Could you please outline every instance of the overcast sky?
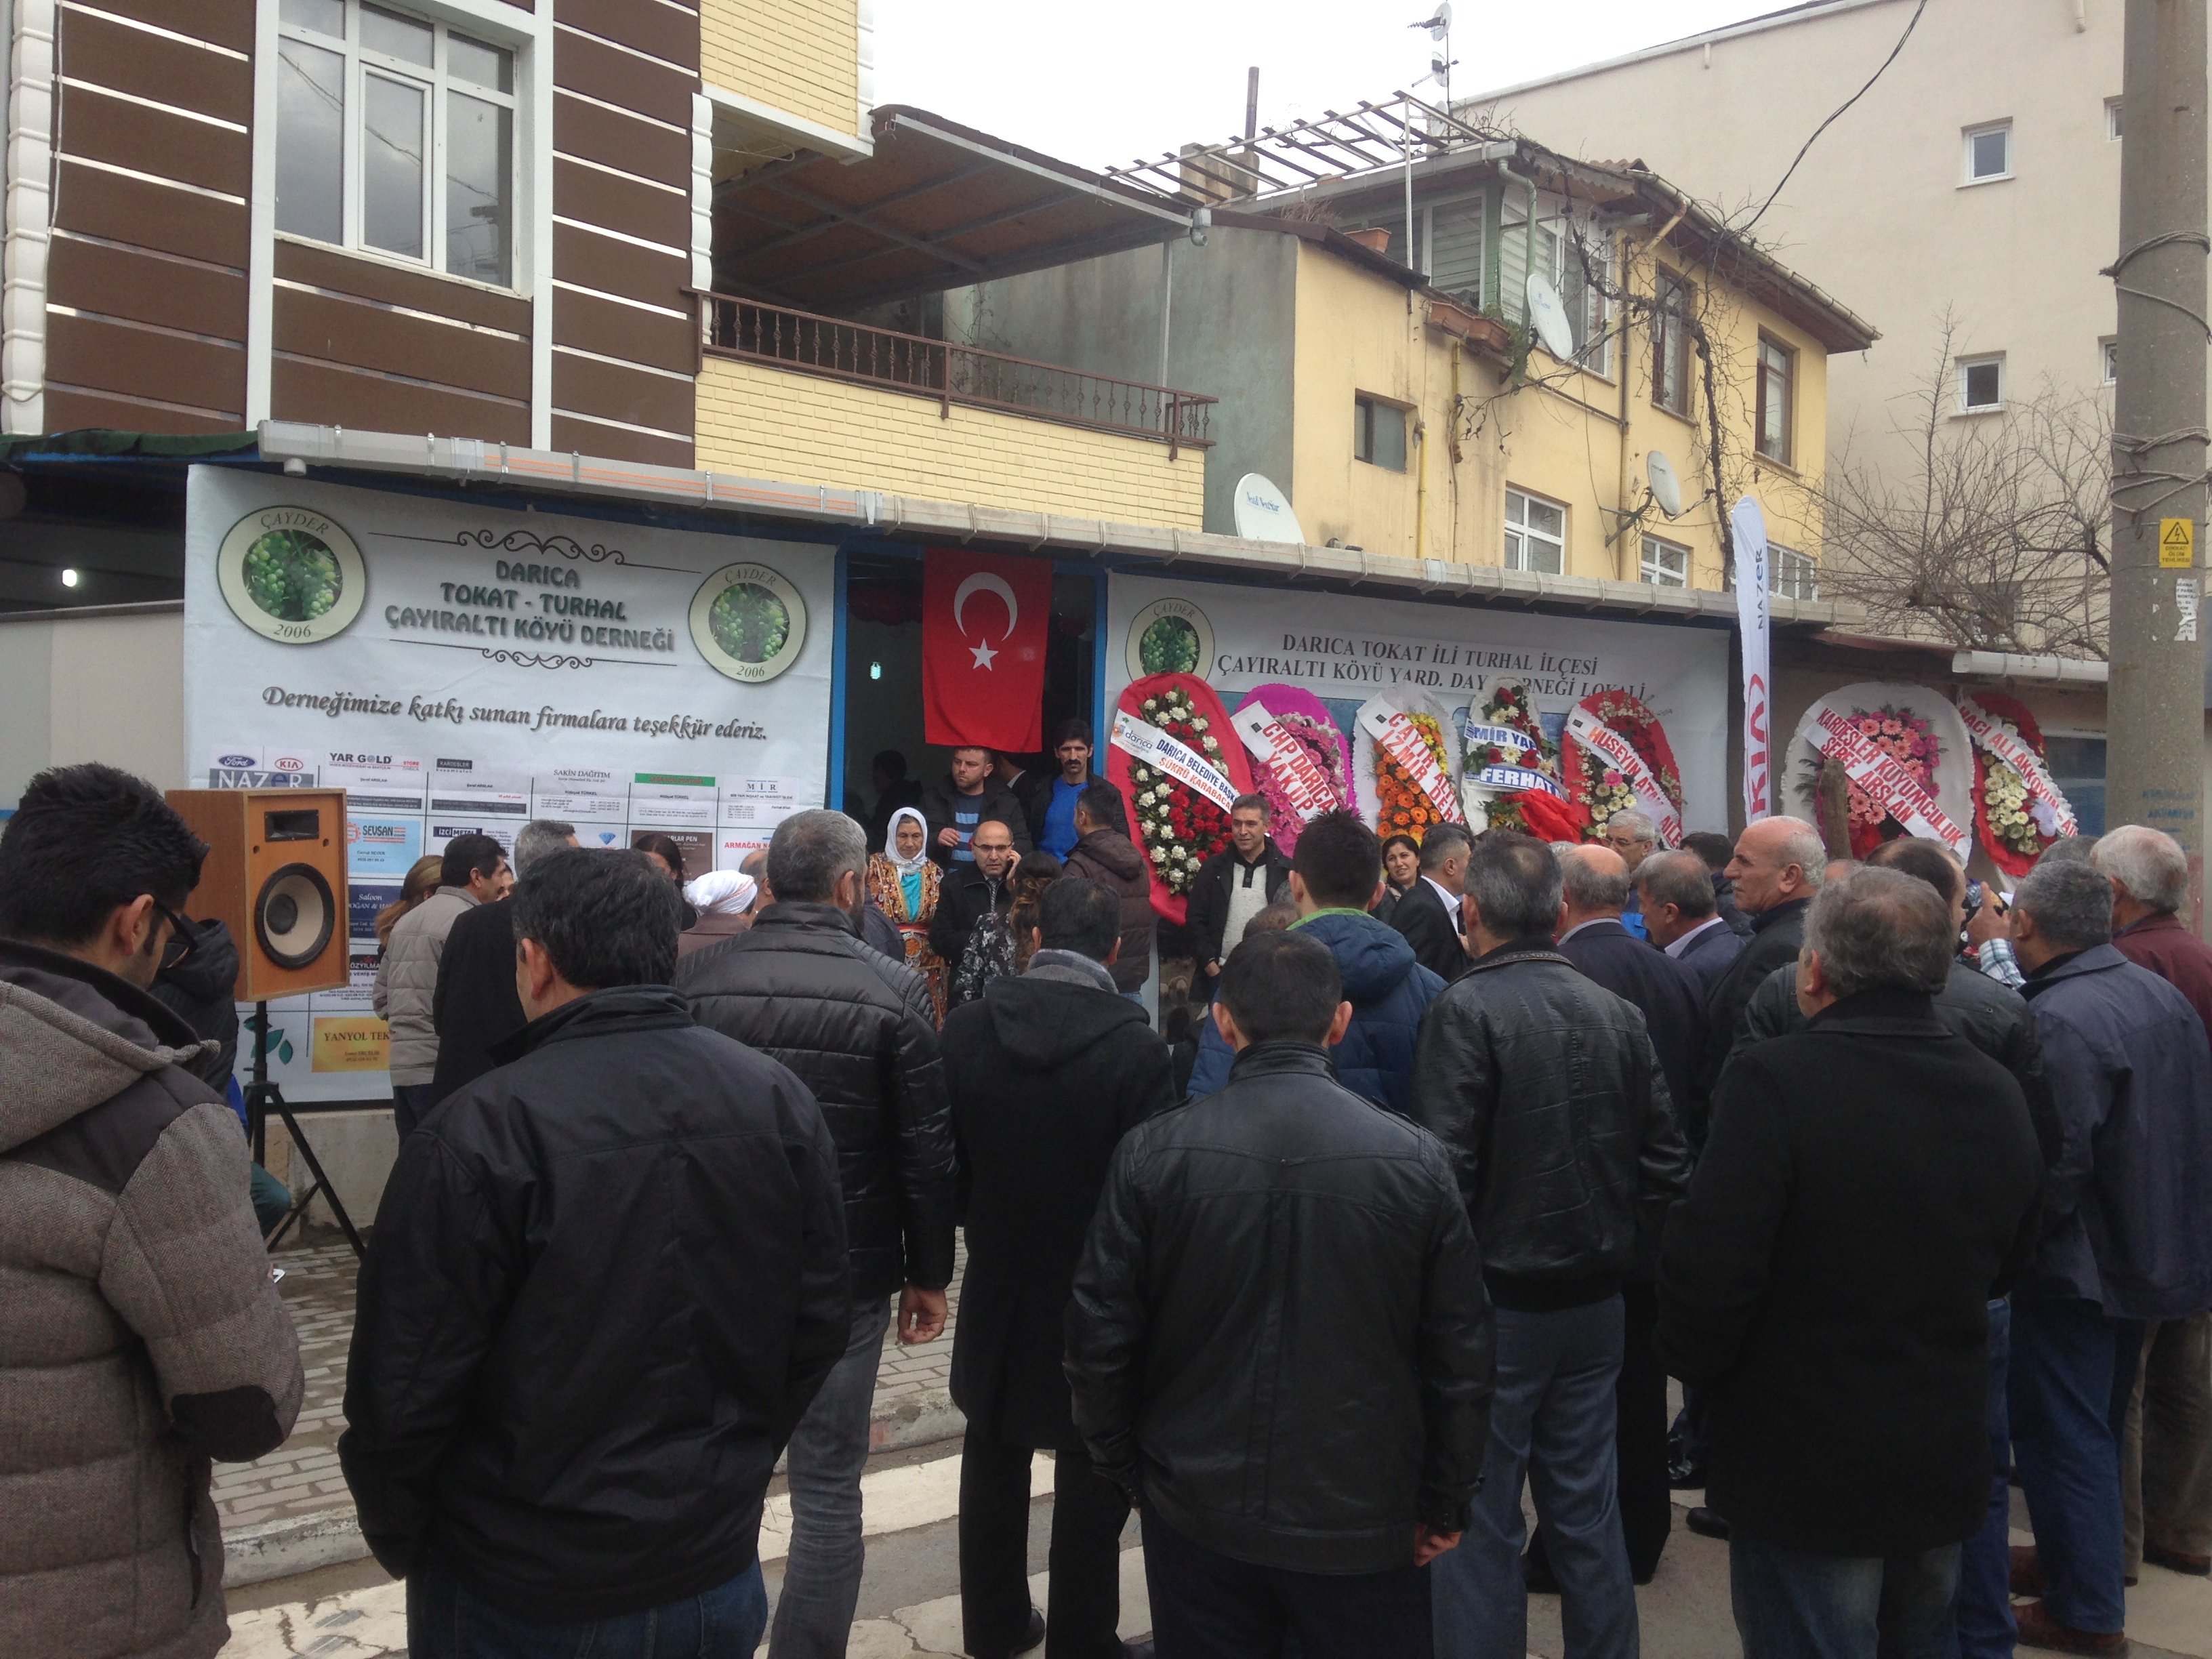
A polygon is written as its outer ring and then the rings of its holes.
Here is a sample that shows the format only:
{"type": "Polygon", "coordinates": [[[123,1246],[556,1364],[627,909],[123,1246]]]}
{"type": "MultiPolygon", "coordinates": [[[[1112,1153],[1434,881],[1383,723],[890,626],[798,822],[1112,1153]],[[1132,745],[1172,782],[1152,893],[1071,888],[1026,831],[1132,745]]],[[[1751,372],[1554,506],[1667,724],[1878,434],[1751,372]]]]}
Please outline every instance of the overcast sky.
{"type": "MultiPolygon", "coordinates": [[[[1260,65],[1262,126],[1383,98],[1428,72],[1429,35],[1408,26],[1435,9],[1419,0],[875,0],[876,100],[915,106],[1092,168],[1152,158],[1187,141],[1216,142],[1242,131],[1247,66],[1260,65]]],[[[1460,97],[1625,53],[1776,9],[1783,0],[1559,0],[1548,5],[1456,0],[1453,33],[1453,95],[1460,97]]]]}

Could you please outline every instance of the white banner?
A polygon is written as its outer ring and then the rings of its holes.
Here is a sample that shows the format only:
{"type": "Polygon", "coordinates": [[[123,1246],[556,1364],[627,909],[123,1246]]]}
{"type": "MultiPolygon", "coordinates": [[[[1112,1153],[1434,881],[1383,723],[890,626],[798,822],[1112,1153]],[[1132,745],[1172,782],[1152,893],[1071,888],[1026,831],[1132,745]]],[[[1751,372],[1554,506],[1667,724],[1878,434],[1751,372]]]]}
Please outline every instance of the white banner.
{"type": "MultiPolygon", "coordinates": [[[[1296,685],[1316,696],[1346,739],[1355,738],[1358,708],[1375,695],[1428,695],[1449,718],[1476,720],[1467,747],[1481,743],[1481,708],[1498,681],[1510,681],[1527,689],[1534,717],[1555,742],[1569,710],[1592,692],[1622,689],[1639,697],[1663,723],[1679,763],[1689,827],[1725,829],[1729,820],[1727,758],[1729,744],[1728,635],[1715,629],[1664,623],[1607,621],[1186,579],[1118,574],[1109,576],[1105,660],[1109,704],[1130,681],[1163,669],[1185,669],[1209,683],[1232,708],[1246,695],[1273,682],[1296,685]]],[[[1363,797],[1352,805],[1371,823],[1377,803],[1363,797]]],[[[1539,786],[1516,778],[1483,786],[1507,789],[1539,786]]],[[[1528,745],[1525,733],[1513,732],[1511,755],[1528,745]]]]}
{"type": "Polygon", "coordinates": [[[1370,709],[1362,718],[1369,737],[1403,769],[1431,804],[1443,821],[1463,824],[1465,817],[1457,793],[1420,732],[1402,711],[1370,709]]]}
{"type": "Polygon", "coordinates": [[[1679,847],[1685,830],[1681,819],[1646,763],[1626,737],[1603,724],[1579,705],[1568,714],[1566,728],[1583,745],[1599,753],[1622,774],[1644,810],[1653,817],[1663,847],[1679,847]]]}
{"type": "Polygon", "coordinates": [[[1911,833],[1942,841],[1963,859],[1967,853],[1967,833],[1952,820],[1907,768],[1863,736],[1851,720],[1832,709],[1820,708],[1816,718],[1822,734],[1816,741],[1823,753],[1842,763],[1848,775],[1911,833]]]}
{"type": "Polygon", "coordinates": [[[297,1100],[362,1099],[384,1096],[383,1028],[368,1006],[377,951],[373,923],[415,862],[465,830],[489,833],[509,848],[520,825],[538,816],[572,822],[586,846],[627,846],[647,830],[675,841],[690,874],[736,863],[791,811],[824,800],[834,616],[833,551],[827,544],[772,542],[491,507],[471,498],[351,488],[215,467],[193,467],[188,487],[184,680],[186,775],[195,787],[319,784],[347,789],[351,987],[270,1004],[270,1074],[297,1100]]]}
{"type": "Polygon", "coordinates": [[[1565,791],[1556,781],[1536,770],[1507,766],[1486,766],[1474,775],[1476,783],[1484,787],[1508,793],[1537,790],[1559,799],[1565,799],[1565,791]]]}
{"type": "Polygon", "coordinates": [[[1743,802],[1747,823],[1771,814],[1772,799],[1770,556],[1762,510],[1755,500],[1747,496],[1739,501],[1729,517],[1734,548],[1734,572],[1741,634],[1743,714],[1743,802]]]}
{"type": "Polygon", "coordinates": [[[1972,696],[1961,697],[1955,707],[1972,738],[2021,775],[2029,795],[2042,810],[2030,809],[2044,835],[2055,838],[2071,836],[2078,833],[2078,823],[2063,792],[2051,776],[2044,762],[2009,722],[1982,708],[1972,696]]]}
{"type": "Polygon", "coordinates": [[[1262,705],[1252,704],[1231,714],[1231,721],[1257,767],[1265,769],[1277,781],[1302,823],[1342,805],[1334,785],[1304,748],[1262,705]]]}
{"type": "Polygon", "coordinates": [[[1111,741],[1139,761],[1164,772],[1216,803],[1226,813],[1237,795],[1231,781],[1190,747],[1161,729],[1124,711],[1116,711],[1111,741]]]}

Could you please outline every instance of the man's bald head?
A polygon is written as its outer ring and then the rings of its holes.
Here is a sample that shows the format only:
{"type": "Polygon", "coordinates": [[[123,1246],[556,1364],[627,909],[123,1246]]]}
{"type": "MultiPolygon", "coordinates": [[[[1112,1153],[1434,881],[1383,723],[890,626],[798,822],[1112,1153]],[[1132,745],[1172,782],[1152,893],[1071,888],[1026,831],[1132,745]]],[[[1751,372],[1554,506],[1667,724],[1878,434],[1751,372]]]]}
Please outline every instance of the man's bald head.
{"type": "Polygon", "coordinates": [[[1618,918],[1626,908],[1631,889],[1629,866],[1620,854],[1601,845],[1583,845],[1561,851],[1562,894],[1559,930],[1562,933],[1589,921],[1618,918]]]}
{"type": "Polygon", "coordinates": [[[1822,887],[1826,861],[1826,849],[1814,826],[1799,818],[1777,815],[1752,822],[1737,839],[1735,854],[1725,872],[1735,885],[1737,905],[1748,915],[1758,915],[1794,901],[1809,898],[1822,887]]]}

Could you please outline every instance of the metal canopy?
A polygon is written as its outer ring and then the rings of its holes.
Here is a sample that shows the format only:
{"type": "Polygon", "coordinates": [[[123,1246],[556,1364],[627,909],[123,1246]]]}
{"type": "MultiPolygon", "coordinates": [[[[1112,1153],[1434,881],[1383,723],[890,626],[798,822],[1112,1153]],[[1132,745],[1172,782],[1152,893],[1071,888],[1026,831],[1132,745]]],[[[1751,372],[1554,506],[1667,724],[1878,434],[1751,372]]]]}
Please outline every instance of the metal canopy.
{"type": "Polygon", "coordinates": [[[1194,203],[1221,202],[1295,191],[1449,154],[1498,137],[1401,90],[1382,103],[1361,100],[1347,112],[1333,111],[1279,128],[1261,127],[1251,137],[1237,137],[1108,169],[1110,177],[1169,191],[1194,203]]]}
{"type": "Polygon", "coordinates": [[[874,154],[866,161],[848,161],[805,150],[717,184],[714,191],[715,290],[817,312],[843,312],[1159,242],[1188,233],[1189,208],[1137,185],[1096,174],[911,107],[885,105],[873,112],[874,154]]]}

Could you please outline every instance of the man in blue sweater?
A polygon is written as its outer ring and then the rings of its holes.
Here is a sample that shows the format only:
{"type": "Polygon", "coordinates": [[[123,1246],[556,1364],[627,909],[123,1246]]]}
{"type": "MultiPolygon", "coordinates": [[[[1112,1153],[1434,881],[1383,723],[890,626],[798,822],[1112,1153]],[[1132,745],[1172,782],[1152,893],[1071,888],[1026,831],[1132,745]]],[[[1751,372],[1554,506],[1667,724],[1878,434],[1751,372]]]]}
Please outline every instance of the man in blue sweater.
{"type": "MultiPolygon", "coordinates": [[[[1291,860],[1290,893],[1301,915],[1294,930],[1326,945],[1337,961],[1345,1000],[1352,1004],[1353,1018],[1332,1055],[1340,1085],[1393,1112],[1406,1113],[1421,1017],[1443,988],[1443,980],[1417,961],[1413,946],[1393,928],[1368,914],[1383,880],[1380,837],[1351,812],[1336,811],[1315,817],[1301,832],[1291,860]]],[[[1188,1092],[1194,1100],[1212,1093],[1226,1083],[1229,1055],[1202,1043],[1188,1092]]]]}

